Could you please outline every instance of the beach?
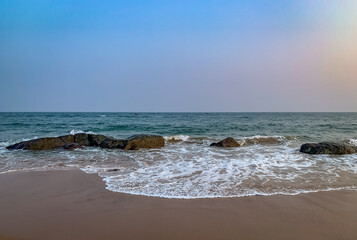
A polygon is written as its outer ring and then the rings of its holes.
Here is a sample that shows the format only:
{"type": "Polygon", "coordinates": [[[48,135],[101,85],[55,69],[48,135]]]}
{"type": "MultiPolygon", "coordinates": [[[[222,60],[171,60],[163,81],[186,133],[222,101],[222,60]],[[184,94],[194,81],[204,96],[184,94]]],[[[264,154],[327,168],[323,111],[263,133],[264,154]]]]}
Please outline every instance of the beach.
{"type": "Polygon", "coordinates": [[[280,240],[357,240],[357,1],[90,1],[0,1],[0,240],[280,240]]]}
{"type": "Polygon", "coordinates": [[[357,239],[357,191],[336,191],[302,194],[291,196],[284,195],[264,196],[255,196],[231,198],[197,199],[170,199],[140,196],[112,192],[105,189],[105,183],[95,174],[87,174],[78,170],[62,170],[58,171],[14,172],[0,174],[0,239],[160,239],[352,239],[357,239]]]}

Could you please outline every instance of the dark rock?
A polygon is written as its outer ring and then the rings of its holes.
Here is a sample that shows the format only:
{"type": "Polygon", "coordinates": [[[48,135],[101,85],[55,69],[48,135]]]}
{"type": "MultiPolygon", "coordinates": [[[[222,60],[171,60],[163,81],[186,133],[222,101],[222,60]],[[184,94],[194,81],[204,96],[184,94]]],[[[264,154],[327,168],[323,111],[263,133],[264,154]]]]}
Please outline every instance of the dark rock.
{"type": "Polygon", "coordinates": [[[14,150],[23,149],[24,145],[24,142],[20,142],[12,145],[7,146],[6,149],[10,150],[14,150]]]}
{"type": "Polygon", "coordinates": [[[117,148],[124,149],[124,148],[126,144],[126,140],[117,139],[113,138],[105,138],[105,139],[101,141],[99,146],[102,148],[114,149],[117,148]]]}
{"type": "Polygon", "coordinates": [[[99,146],[102,148],[109,148],[111,149],[118,148],[126,150],[137,150],[143,148],[160,148],[164,146],[164,138],[160,136],[150,135],[134,135],[125,140],[118,139],[112,138],[105,138],[105,139],[101,141],[99,146]]]}
{"type": "Polygon", "coordinates": [[[89,134],[88,133],[88,137],[89,145],[92,146],[100,146],[100,144],[104,139],[109,138],[103,135],[89,134]]]}
{"type": "Polygon", "coordinates": [[[111,169],[107,170],[107,172],[115,172],[120,170],[118,169],[111,169]]]}
{"type": "Polygon", "coordinates": [[[15,149],[34,150],[47,150],[59,148],[63,147],[66,144],[58,137],[45,137],[47,138],[43,138],[35,139],[18,143],[7,147],[7,149],[11,150],[15,149]]]}
{"type": "Polygon", "coordinates": [[[88,138],[88,134],[84,133],[77,133],[79,134],[75,134],[74,137],[74,142],[79,144],[83,146],[90,146],[90,144],[88,138]]]}
{"type": "Polygon", "coordinates": [[[209,146],[222,147],[240,147],[240,144],[233,139],[232,137],[229,137],[217,143],[213,143],[209,146]]]}
{"type": "Polygon", "coordinates": [[[73,135],[67,135],[58,137],[67,144],[68,143],[77,143],[83,146],[99,146],[100,142],[107,138],[106,136],[98,134],[93,134],[80,133],[73,135]]]}
{"type": "Polygon", "coordinates": [[[10,150],[16,149],[33,150],[48,150],[52,149],[61,148],[71,150],[84,146],[99,146],[103,148],[115,149],[116,148],[128,150],[135,150],[143,148],[160,148],[164,146],[164,139],[162,136],[146,135],[136,135],[129,138],[125,140],[108,137],[101,135],[81,133],[73,135],[66,135],[58,137],[54,137],[42,138],[26,141],[20,142],[13,145],[6,147],[10,150]]]}
{"type": "Polygon", "coordinates": [[[71,135],[66,135],[58,137],[66,144],[72,143],[76,142],[74,140],[74,135],[70,134],[71,135]]]}
{"type": "Polygon", "coordinates": [[[153,148],[159,148],[164,147],[165,142],[163,137],[162,136],[154,135],[135,135],[126,139],[126,143],[123,149],[128,150],[136,150],[144,148],[148,149],[153,148]]]}
{"type": "Polygon", "coordinates": [[[320,143],[307,143],[302,145],[300,149],[300,152],[304,153],[313,154],[329,154],[333,155],[352,154],[357,153],[357,147],[344,143],[327,142],[324,142],[320,143]]]}
{"type": "Polygon", "coordinates": [[[65,144],[63,147],[63,149],[72,151],[72,150],[80,148],[82,148],[82,146],[80,144],[76,143],[67,143],[69,144],[65,144]]]}

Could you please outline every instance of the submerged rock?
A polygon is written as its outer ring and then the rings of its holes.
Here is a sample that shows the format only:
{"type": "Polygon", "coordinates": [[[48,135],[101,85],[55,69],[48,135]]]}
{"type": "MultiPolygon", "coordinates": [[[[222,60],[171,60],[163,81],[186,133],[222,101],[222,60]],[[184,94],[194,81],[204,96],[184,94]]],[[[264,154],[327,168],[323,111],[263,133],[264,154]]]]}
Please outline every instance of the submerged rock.
{"type": "Polygon", "coordinates": [[[162,136],[154,135],[135,135],[126,139],[126,143],[123,149],[128,150],[136,150],[144,148],[148,149],[155,148],[160,148],[164,147],[165,142],[163,137],[162,136]]]}
{"type": "Polygon", "coordinates": [[[244,140],[245,144],[248,145],[258,144],[263,145],[270,145],[277,144],[281,143],[281,139],[277,137],[252,137],[254,138],[249,138],[244,140]]]}
{"type": "Polygon", "coordinates": [[[108,169],[107,172],[115,172],[120,170],[116,168],[114,169],[108,169]]]}
{"type": "Polygon", "coordinates": [[[67,143],[69,144],[65,144],[63,147],[63,149],[73,151],[75,149],[83,148],[82,147],[80,144],[76,143],[67,143]]]}
{"type": "Polygon", "coordinates": [[[228,137],[221,141],[216,143],[213,143],[209,146],[222,147],[240,147],[241,145],[231,137],[228,137]]]}
{"type": "Polygon", "coordinates": [[[357,153],[357,147],[345,143],[327,142],[323,142],[321,143],[307,143],[302,145],[300,149],[300,152],[304,153],[313,154],[327,154],[336,155],[349,154],[353,154],[357,153]]]}

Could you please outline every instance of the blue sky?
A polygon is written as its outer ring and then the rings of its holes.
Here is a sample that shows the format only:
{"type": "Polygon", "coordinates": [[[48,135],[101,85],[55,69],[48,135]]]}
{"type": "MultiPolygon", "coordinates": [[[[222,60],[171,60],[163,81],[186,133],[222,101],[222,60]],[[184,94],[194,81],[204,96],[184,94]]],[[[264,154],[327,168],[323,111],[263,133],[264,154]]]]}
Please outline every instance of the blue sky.
{"type": "Polygon", "coordinates": [[[353,1],[344,1],[337,9],[333,1],[247,1],[63,1],[28,1],[2,0],[0,6],[0,111],[357,111],[356,82],[351,77],[355,73],[353,65],[356,59],[356,49],[352,42],[357,41],[354,22],[357,9],[353,1]]]}

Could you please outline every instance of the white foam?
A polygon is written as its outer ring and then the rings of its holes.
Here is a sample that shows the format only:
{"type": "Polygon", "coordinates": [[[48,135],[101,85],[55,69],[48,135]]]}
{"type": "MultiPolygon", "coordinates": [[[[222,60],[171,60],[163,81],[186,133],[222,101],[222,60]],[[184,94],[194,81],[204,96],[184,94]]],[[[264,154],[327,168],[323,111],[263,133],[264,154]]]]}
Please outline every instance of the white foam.
{"type": "Polygon", "coordinates": [[[270,138],[283,139],[286,137],[277,135],[270,136],[256,135],[255,135],[253,136],[245,137],[242,139],[259,139],[270,138]]]}
{"type": "Polygon", "coordinates": [[[31,140],[38,139],[38,136],[35,136],[31,138],[22,138],[21,142],[22,141],[27,141],[31,140]]]}
{"type": "Polygon", "coordinates": [[[78,130],[74,129],[70,131],[70,134],[74,135],[77,134],[81,133],[94,134],[94,132],[90,131],[85,132],[81,130],[78,130]]]}
{"type": "Polygon", "coordinates": [[[42,166],[44,167],[25,168],[21,169],[12,169],[1,171],[0,174],[4,174],[16,172],[39,172],[53,170],[65,170],[67,169],[51,167],[47,166],[42,166]]]}
{"type": "Polygon", "coordinates": [[[9,141],[5,141],[7,142],[0,142],[0,147],[5,147],[11,144],[9,141]]]}
{"type": "MultiPolygon", "coordinates": [[[[34,152],[20,151],[8,151],[0,155],[0,171],[11,171],[19,169],[59,169],[78,168],[87,173],[100,175],[106,183],[110,191],[158,197],[190,199],[199,198],[238,197],[256,195],[271,195],[280,194],[291,195],[309,192],[356,188],[357,168],[357,155],[333,156],[319,155],[315,156],[299,153],[297,149],[302,144],[297,141],[286,141],[282,144],[265,145],[257,144],[248,145],[244,147],[227,149],[209,147],[210,140],[187,144],[167,144],[161,149],[126,151],[115,149],[85,148],[80,151],[63,151],[59,150],[34,152]],[[107,170],[119,169],[113,172],[107,170]]],[[[189,139],[181,137],[177,139],[189,139]]]]}
{"type": "Polygon", "coordinates": [[[18,172],[23,170],[4,170],[6,171],[1,171],[0,174],[4,174],[14,172],[18,172]]]}
{"type": "Polygon", "coordinates": [[[174,135],[172,136],[164,136],[164,139],[167,141],[186,141],[191,137],[187,135],[174,135]]]}
{"type": "Polygon", "coordinates": [[[357,147],[357,139],[351,139],[349,140],[350,144],[356,145],[357,147]]]}
{"type": "Polygon", "coordinates": [[[254,196],[269,196],[282,195],[293,196],[301,194],[315,193],[319,192],[340,191],[357,191],[357,186],[351,186],[332,188],[327,188],[316,190],[306,190],[300,189],[293,192],[286,192],[282,191],[269,193],[256,191],[249,191],[245,193],[233,195],[205,195],[197,196],[193,197],[193,196],[179,195],[175,196],[169,195],[144,194],[138,190],[138,192],[132,191],[119,191],[114,187],[110,186],[110,182],[107,178],[102,179],[105,181],[107,186],[106,189],[110,191],[140,196],[154,197],[170,199],[202,199],[225,198],[234,198],[254,196]]]}
{"type": "Polygon", "coordinates": [[[275,139],[279,141],[294,140],[298,140],[295,137],[291,136],[283,136],[277,135],[267,136],[257,135],[253,135],[255,136],[251,136],[242,138],[242,140],[251,140],[268,139],[275,139]]]}
{"type": "MultiPolygon", "coordinates": [[[[282,194],[291,195],[308,192],[344,189],[348,187],[356,187],[350,183],[340,183],[340,176],[336,173],[340,171],[339,165],[347,160],[339,157],[335,161],[330,159],[326,160],[324,156],[314,158],[297,152],[295,148],[284,145],[271,146],[253,145],[249,147],[233,149],[221,149],[205,147],[201,145],[184,145],[178,146],[174,144],[160,151],[152,152],[145,151],[125,152],[138,162],[138,167],[134,167],[127,172],[119,171],[108,174],[104,171],[99,172],[107,185],[107,189],[112,191],[140,195],[170,198],[186,198],[190,199],[199,198],[234,197],[257,195],[269,195],[282,194]]],[[[346,166],[345,174],[355,175],[353,168],[357,164],[352,161],[350,166],[346,166]]]]}
{"type": "Polygon", "coordinates": [[[84,168],[80,168],[80,170],[84,171],[85,173],[92,174],[97,174],[105,170],[107,168],[102,168],[90,166],[85,166],[84,168]]]}

